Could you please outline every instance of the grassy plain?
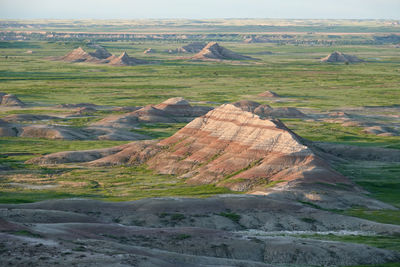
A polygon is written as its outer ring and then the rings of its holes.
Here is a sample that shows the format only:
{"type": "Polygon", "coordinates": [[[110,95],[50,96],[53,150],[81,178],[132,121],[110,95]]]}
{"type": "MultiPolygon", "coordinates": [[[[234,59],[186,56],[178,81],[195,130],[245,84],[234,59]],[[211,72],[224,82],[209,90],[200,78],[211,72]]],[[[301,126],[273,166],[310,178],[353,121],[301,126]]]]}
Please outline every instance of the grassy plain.
{"type": "MultiPolygon", "coordinates": [[[[185,59],[180,55],[166,54],[163,50],[178,48],[182,43],[167,41],[120,42],[107,42],[99,43],[116,55],[126,50],[130,56],[152,60],[153,64],[129,67],[117,67],[80,63],[68,63],[46,60],[50,56],[60,56],[79,46],[89,49],[86,42],[57,42],[29,41],[23,42],[0,42],[0,91],[18,95],[29,106],[20,110],[1,110],[0,116],[16,113],[56,113],[60,111],[52,108],[55,104],[88,102],[108,106],[134,106],[158,103],[170,97],[181,96],[204,105],[213,105],[245,99],[254,100],[276,107],[291,106],[311,109],[317,111],[329,111],[345,107],[382,106],[398,105],[400,97],[400,55],[394,45],[368,46],[339,46],[335,47],[268,44],[249,44],[234,42],[223,42],[224,46],[238,52],[256,57],[259,61],[237,62],[198,62],[185,59]],[[354,64],[321,64],[318,59],[335,50],[353,54],[365,59],[366,63],[354,64]],[[273,102],[258,98],[257,94],[269,89],[282,96],[287,101],[273,102]],[[150,46],[157,52],[148,56],[142,53],[150,46]],[[26,50],[33,50],[34,54],[26,54],[26,50]],[[264,54],[267,50],[273,54],[264,54]]],[[[43,168],[22,164],[26,160],[35,156],[58,151],[107,147],[124,142],[86,141],[67,141],[12,138],[1,138],[1,164],[11,169],[1,179],[1,202],[37,201],[48,198],[73,196],[102,198],[112,200],[135,199],[143,197],[172,195],[203,196],[229,192],[225,189],[209,187],[191,188],[184,185],[182,181],[174,177],[162,176],[146,171],[144,167],[137,169],[129,167],[90,170],[80,167],[43,168]],[[31,187],[15,186],[19,183],[28,183],[32,185],[55,185],[44,189],[35,189],[31,187]]],[[[333,123],[320,123],[289,119],[283,121],[298,134],[313,141],[317,141],[385,147],[400,149],[400,137],[382,137],[366,134],[356,127],[346,127],[333,123]]],[[[377,198],[399,206],[399,199],[392,189],[400,186],[399,165],[393,165],[383,168],[352,165],[336,167],[370,191],[377,198]]],[[[157,138],[165,138],[184,125],[174,125],[147,125],[135,131],[157,138]]],[[[60,122],[77,127],[85,126],[92,119],[78,119],[60,122]]],[[[99,119],[110,113],[98,112],[95,119],[99,119]]]]}
{"type": "MultiPolygon", "coordinates": [[[[126,50],[130,56],[151,60],[153,64],[129,67],[115,67],[81,63],[75,64],[47,60],[46,57],[60,56],[79,46],[92,51],[86,41],[0,41],[0,92],[13,93],[29,105],[20,110],[0,109],[0,117],[19,113],[58,114],[62,111],[53,107],[58,104],[87,102],[107,106],[139,106],[158,103],[172,97],[181,96],[198,104],[215,106],[224,103],[245,99],[252,100],[278,107],[291,106],[322,112],[343,108],[400,105],[400,49],[391,44],[375,45],[305,46],[273,44],[247,44],[228,39],[222,45],[235,51],[261,59],[257,61],[241,62],[196,62],[162,51],[181,47],[185,40],[170,41],[100,42],[100,44],[116,55],[126,50]],[[359,64],[321,64],[318,59],[336,50],[356,55],[367,61],[359,64]],[[259,98],[257,94],[270,89],[282,96],[285,101],[273,102],[259,98]],[[142,52],[150,47],[156,50],[155,54],[146,55],[142,52]],[[26,50],[32,50],[34,54],[27,54],[26,50]]],[[[125,166],[108,168],[67,165],[48,167],[24,164],[26,160],[37,156],[59,151],[101,148],[126,143],[121,141],[69,141],[23,138],[0,138],[0,203],[23,203],[55,198],[92,198],[110,201],[124,201],[150,197],[173,196],[206,197],[217,194],[234,192],[210,185],[200,186],[187,186],[184,181],[173,176],[156,174],[142,166],[125,166]]],[[[137,32],[193,32],[214,32],[237,33],[290,31],[303,32],[301,38],[306,39],[329,33],[335,34],[345,41],[372,41],[371,35],[365,34],[348,36],[340,33],[371,33],[400,32],[399,28],[375,21],[336,21],[334,26],[328,27],[324,21],[291,22],[283,27],[281,21],[258,21],[256,26],[245,20],[210,21],[213,26],[199,21],[188,21],[185,28],[164,20],[161,28],[158,21],[143,21],[134,25],[130,22],[104,22],[103,26],[87,21],[78,22],[73,25],[69,22],[60,22],[49,24],[41,30],[75,31],[85,25],[84,31],[91,32],[113,31],[122,32],[133,29],[137,32]],[[152,30],[155,24],[159,29],[152,30]]],[[[370,192],[371,196],[400,208],[400,167],[399,163],[347,162],[333,167],[370,192]]],[[[400,137],[386,137],[367,134],[357,127],[345,127],[335,123],[319,122],[296,119],[284,119],[284,123],[302,137],[315,141],[400,149],[400,137]]],[[[361,243],[399,251],[399,238],[394,236],[314,236],[305,237],[361,243]]],[[[396,210],[366,210],[355,207],[342,213],[375,221],[400,225],[400,213],[396,210]]],[[[165,138],[177,131],[184,124],[147,124],[134,131],[156,138],[165,138]]],[[[80,128],[113,112],[108,111],[98,111],[94,117],[56,121],[58,123],[80,128]]],[[[11,24],[3,30],[29,30],[11,24]]],[[[37,27],[36,22],[32,22],[33,30],[37,27]]],[[[381,266],[396,266],[389,264],[381,266]]]]}

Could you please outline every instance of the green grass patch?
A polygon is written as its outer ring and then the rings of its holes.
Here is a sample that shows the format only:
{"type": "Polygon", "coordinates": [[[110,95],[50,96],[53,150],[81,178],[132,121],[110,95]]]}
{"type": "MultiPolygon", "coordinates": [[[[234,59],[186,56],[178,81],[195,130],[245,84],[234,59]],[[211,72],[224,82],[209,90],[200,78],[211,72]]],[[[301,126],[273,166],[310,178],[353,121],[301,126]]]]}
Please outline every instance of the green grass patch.
{"type": "Polygon", "coordinates": [[[395,224],[400,225],[400,211],[398,210],[377,210],[355,209],[350,209],[352,210],[347,210],[343,212],[346,215],[357,217],[369,220],[387,224],[395,224]]]}

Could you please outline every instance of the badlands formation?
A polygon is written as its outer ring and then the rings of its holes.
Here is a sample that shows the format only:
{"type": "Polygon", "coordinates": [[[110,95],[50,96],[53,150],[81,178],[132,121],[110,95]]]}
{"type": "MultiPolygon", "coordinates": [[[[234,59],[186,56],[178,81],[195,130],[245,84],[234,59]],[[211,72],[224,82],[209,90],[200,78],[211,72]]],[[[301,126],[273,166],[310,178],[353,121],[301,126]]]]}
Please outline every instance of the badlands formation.
{"type": "Polygon", "coordinates": [[[33,262],[41,266],[126,266],[153,267],[160,266],[175,267],[236,266],[265,267],[288,266],[350,266],[368,264],[377,264],[400,261],[400,257],[398,253],[361,244],[303,238],[297,235],[310,233],[357,234],[400,234],[400,227],[395,225],[382,224],[308,207],[299,203],[273,199],[263,196],[240,195],[242,196],[223,196],[204,199],[176,198],[158,198],[116,203],[82,199],[52,200],[27,204],[0,204],[0,236],[4,250],[2,262],[6,266],[25,266],[33,262]],[[11,233],[26,233],[20,235],[11,233]]]}
{"type": "Polygon", "coordinates": [[[207,44],[208,43],[200,42],[194,42],[189,44],[188,44],[176,49],[172,50],[167,50],[168,53],[176,54],[179,53],[197,53],[201,51],[207,44]]]}
{"type": "MultiPolygon", "coordinates": [[[[388,207],[388,205],[363,196],[362,190],[353,184],[348,179],[331,168],[323,153],[310,142],[299,137],[278,120],[262,114],[263,106],[257,103],[248,101],[241,101],[231,104],[225,104],[192,121],[172,136],[160,141],[155,140],[135,142],[107,149],[66,152],[59,152],[32,159],[28,163],[47,164],[81,163],[85,162],[92,166],[96,166],[130,164],[134,165],[145,164],[150,168],[162,174],[172,174],[180,177],[190,184],[211,184],[253,194],[264,194],[274,198],[295,199],[305,201],[317,201],[318,205],[329,208],[349,207],[355,204],[363,206],[377,208],[388,207]],[[338,184],[342,185],[335,188],[338,184]]],[[[164,101],[158,108],[169,107],[164,101]]],[[[120,121],[116,120],[110,123],[118,125],[120,121]]]]}
{"type": "Polygon", "coordinates": [[[131,112],[120,115],[111,115],[93,124],[93,126],[120,128],[132,128],[140,123],[166,123],[189,122],[195,118],[206,114],[212,108],[203,106],[191,106],[188,101],[187,101],[181,97],[175,97],[156,105],[148,105],[131,112]]]}
{"type": "Polygon", "coordinates": [[[209,42],[202,50],[192,57],[192,59],[203,60],[254,60],[254,58],[247,56],[241,55],[223,47],[218,44],[219,43],[213,42],[209,42]]]}
{"type": "Polygon", "coordinates": [[[352,63],[356,63],[363,62],[363,60],[362,60],[357,57],[353,55],[350,55],[335,51],[329,55],[321,59],[322,62],[335,63],[335,62],[352,63]]]}
{"type": "Polygon", "coordinates": [[[72,119],[81,116],[93,116],[99,107],[93,104],[87,103],[58,105],[57,108],[63,109],[68,108],[75,108],[75,113],[62,117],[45,115],[29,114],[18,114],[5,116],[0,121],[0,136],[7,137],[26,137],[67,140],[139,140],[148,139],[151,137],[130,131],[142,123],[166,123],[189,122],[195,118],[207,113],[212,108],[201,106],[192,106],[184,99],[179,97],[169,99],[157,105],[150,105],[143,107],[130,107],[131,112],[119,115],[111,115],[104,118],[85,127],[70,127],[57,124],[57,121],[72,119]]]}
{"type": "MultiPolygon", "coordinates": [[[[44,266],[52,266],[61,260],[66,264],[83,264],[105,266],[271,266],[350,266],[364,264],[377,264],[400,261],[400,254],[393,251],[352,243],[311,239],[298,236],[303,234],[368,235],[400,235],[400,226],[373,222],[332,212],[329,210],[350,208],[355,205],[372,209],[395,209],[389,205],[370,198],[347,178],[332,169],[329,163],[340,151],[326,148],[322,150],[310,142],[296,135],[278,120],[262,115],[260,104],[248,101],[241,101],[231,104],[225,104],[192,121],[174,135],[164,140],[138,141],[112,148],[82,151],[60,152],[32,159],[27,163],[40,164],[60,164],[71,163],[89,167],[117,165],[138,165],[143,164],[160,173],[177,175],[190,184],[212,184],[248,193],[239,195],[225,195],[204,199],[182,198],[154,198],[128,202],[112,203],[80,199],[52,200],[28,204],[1,204],[0,236],[9,253],[5,260],[7,264],[16,265],[32,260],[44,266]],[[17,232],[29,233],[29,237],[19,237],[8,233],[17,232]]],[[[169,107],[171,102],[187,108],[187,103],[182,99],[172,99],[155,106],[160,110],[168,110],[171,114],[180,110],[169,107]]]]}
{"type": "Polygon", "coordinates": [[[265,91],[265,92],[258,94],[258,96],[271,98],[275,97],[279,97],[279,95],[272,91],[265,91]]]}
{"type": "Polygon", "coordinates": [[[19,107],[23,107],[25,104],[16,96],[12,94],[8,94],[0,92],[0,106],[6,106],[19,107]]]}
{"type": "Polygon", "coordinates": [[[83,48],[79,47],[79,48],[75,49],[64,56],[58,58],[54,58],[54,60],[59,60],[69,62],[82,62],[100,64],[106,64],[114,66],[130,66],[142,64],[147,64],[148,62],[144,60],[137,59],[129,56],[125,51],[119,56],[113,55],[106,50],[106,49],[102,47],[98,47],[95,52],[90,53],[86,52],[83,48]]]}

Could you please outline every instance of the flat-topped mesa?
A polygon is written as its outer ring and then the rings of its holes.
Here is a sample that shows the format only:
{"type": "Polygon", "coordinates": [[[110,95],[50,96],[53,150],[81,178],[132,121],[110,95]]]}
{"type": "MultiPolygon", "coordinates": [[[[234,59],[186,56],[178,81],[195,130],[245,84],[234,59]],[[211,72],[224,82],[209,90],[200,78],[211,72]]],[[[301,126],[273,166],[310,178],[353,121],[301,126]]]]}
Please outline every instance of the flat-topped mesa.
{"type": "Polygon", "coordinates": [[[218,44],[218,43],[214,42],[210,42],[198,53],[191,58],[194,59],[198,59],[203,60],[207,59],[222,60],[254,60],[254,58],[247,56],[241,55],[223,47],[218,44]]]}
{"type": "Polygon", "coordinates": [[[355,56],[346,54],[336,51],[325,57],[320,60],[323,62],[335,63],[334,62],[353,63],[363,62],[364,61],[355,56]]]}

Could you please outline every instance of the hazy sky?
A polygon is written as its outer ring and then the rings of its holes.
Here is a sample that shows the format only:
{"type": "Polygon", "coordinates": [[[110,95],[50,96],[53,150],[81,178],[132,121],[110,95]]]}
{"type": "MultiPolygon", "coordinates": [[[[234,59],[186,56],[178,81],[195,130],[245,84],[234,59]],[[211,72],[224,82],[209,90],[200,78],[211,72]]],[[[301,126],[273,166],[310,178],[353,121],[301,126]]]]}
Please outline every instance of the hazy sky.
{"type": "Polygon", "coordinates": [[[195,0],[75,0],[0,0],[0,19],[26,19],[39,18],[62,19],[92,18],[99,19],[126,19],[149,18],[322,18],[327,19],[331,18],[366,19],[400,19],[400,0],[195,0]]]}

